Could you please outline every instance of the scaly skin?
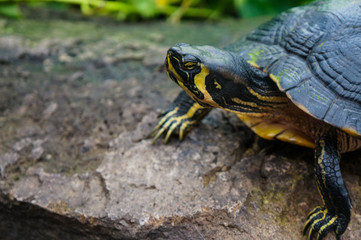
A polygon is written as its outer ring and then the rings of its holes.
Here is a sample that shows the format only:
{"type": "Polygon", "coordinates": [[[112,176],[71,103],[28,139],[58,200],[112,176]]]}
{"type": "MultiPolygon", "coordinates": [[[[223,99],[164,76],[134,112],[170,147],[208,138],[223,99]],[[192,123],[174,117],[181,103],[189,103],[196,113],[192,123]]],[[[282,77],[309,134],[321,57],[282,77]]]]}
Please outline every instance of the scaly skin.
{"type": "Polygon", "coordinates": [[[222,50],[209,46],[193,46],[186,44],[177,44],[168,51],[166,62],[166,67],[170,78],[185,90],[184,94],[180,94],[153,131],[154,141],[164,133],[166,143],[174,131],[178,131],[180,139],[214,107],[222,109],[237,114],[240,119],[258,135],[266,139],[280,140],[315,149],[315,173],[317,185],[324,204],[316,208],[310,213],[303,232],[308,234],[308,240],[316,239],[321,240],[331,231],[335,232],[337,240],[344,233],[350,220],[352,206],[350,197],[341,176],[339,161],[339,155],[344,152],[355,150],[361,147],[361,140],[357,132],[350,134],[312,115],[305,106],[293,101],[291,97],[278,86],[281,81],[280,77],[277,83],[272,80],[270,74],[249,63],[240,55],[234,52],[222,50]]]}
{"type": "Polygon", "coordinates": [[[206,108],[201,106],[190,98],[185,92],[181,92],[174,101],[171,105],[165,112],[163,116],[157,125],[149,135],[149,136],[153,138],[153,143],[160,137],[165,134],[165,138],[164,142],[167,143],[173,133],[178,133],[180,140],[183,140],[184,136],[206,116],[212,108],[206,108]]]}
{"type": "Polygon", "coordinates": [[[322,137],[318,139],[315,151],[315,173],[317,186],[323,201],[324,206],[316,207],[308,216],[304,229],[304,234],[307,234],[308,229],[308,238],[309,240],[313,239],[315,235],[317,240],[323,239],[330,231],[334,231],[337,239],[341,239],[341,236],[345,231],[350,220],[352,204],[348,191],[343,181],[341,174],[339,163],[339,153],[337,149],[337,137],[335,137],[335,132],[331,135],[322,137]]]}

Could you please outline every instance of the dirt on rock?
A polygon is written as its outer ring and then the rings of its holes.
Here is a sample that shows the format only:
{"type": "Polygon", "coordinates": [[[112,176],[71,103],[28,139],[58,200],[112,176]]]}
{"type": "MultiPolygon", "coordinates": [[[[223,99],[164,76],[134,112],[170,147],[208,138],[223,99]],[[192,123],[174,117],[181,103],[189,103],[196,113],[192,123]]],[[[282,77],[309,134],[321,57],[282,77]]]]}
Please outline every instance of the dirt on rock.
{"type": "MultiPolygon", "coordinates": [[[[175,135],[168,144],[158,141],[154,144],[147,137],[163,112],[180,90],[165,74],[163,63],[166,50],[176,42],[223,46],[244,35],[263,20],[212,23],[186,22],[177,26],[162,22],[142,23],[119,23],[103,19],[91,20],[78,16],[32,12],[23,20],[0,20],[0,132],[0,239],[230,239],[302,239],[302,228],[308,212],[321,203],[313,177],[313,151],[285,143],[260,140],[233,115],[216,109],[180,143],[175,135]]],[[[361,239],[361,210],[360,151],[344,155],[342,163],[343,176],[353,200],[353,215],[344,239],[361,239]]]]}

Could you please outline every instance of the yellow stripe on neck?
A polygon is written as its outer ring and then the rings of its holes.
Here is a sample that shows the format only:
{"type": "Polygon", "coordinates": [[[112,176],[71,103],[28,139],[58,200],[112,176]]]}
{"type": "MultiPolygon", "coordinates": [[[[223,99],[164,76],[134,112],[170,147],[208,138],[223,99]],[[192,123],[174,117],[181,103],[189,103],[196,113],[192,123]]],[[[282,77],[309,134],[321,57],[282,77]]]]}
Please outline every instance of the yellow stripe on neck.
{"type": "Polygon", "coordinates": [[[198,90],[203,94],[204,98],[205,99],[200,99],[200,101],[204,102],[212,106],[217,108],[221,108],[213,99],[211,95],[209,93],[206,88],[206,78],[209,74],[209,69],[202,64],[201,65],[201,72],[194,76],[194,83],[198,90]]]}

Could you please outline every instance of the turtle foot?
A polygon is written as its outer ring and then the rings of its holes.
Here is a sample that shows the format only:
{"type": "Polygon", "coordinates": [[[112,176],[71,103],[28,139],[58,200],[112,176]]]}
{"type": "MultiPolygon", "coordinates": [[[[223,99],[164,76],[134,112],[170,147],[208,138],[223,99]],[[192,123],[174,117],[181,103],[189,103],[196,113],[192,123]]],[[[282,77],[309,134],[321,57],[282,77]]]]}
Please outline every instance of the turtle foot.
{"type": "Polygon", "coordinates": [[[149,137],[153,138],[153,143],[160,137],[165,134],[165,143],[167,143],[169,139],[174,132],[178,133],[180,141],[181,140],[182,140],[185,134],[197,124],[197,121],[191,118],[188,113],[183,114],[179,109],[177,106],[176,108],[171,111],[167,112],[162,118],[157,125],[149,135],[149,137]]]}
{"type": "Polygon", "coordinates": [[[333,213],[330,213],[326,207],[322,207],[318,206],[312,211],[310,213],[304,227],[303,233],[305,236],[308,230],[308,234],[307,239],[312,240],[316,237],[315,239],[320,240],[324,239],[324,238],[329,232],[334,231],[336,235],[336,240],[341,240],[341,236],[346,229],[348,222],[346,218],[341,215],[337,215],[333,213]]]}

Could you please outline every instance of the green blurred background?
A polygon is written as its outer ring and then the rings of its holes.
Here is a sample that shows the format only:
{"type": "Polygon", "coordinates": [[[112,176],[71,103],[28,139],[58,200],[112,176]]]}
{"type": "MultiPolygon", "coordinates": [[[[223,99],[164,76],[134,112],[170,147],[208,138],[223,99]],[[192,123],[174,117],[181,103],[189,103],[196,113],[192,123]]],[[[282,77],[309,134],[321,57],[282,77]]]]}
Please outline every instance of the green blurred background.
{"type": "Polygon", "coordinates": [[[274,15],[289,8],[311,2],[313,0],[38,0],[8,1],[0,0],[0,15],[10,18],[22,18],[22,6],[38,8],[43,7],[50,8],[57,11],[81,11],[84,15],[93,16],[109,16],[121,21],[136,21],[154,19],[166,19],[172,22],[178,22],[182,19],[210,19],[233,18],[247,18],[265,15],[274,15]]]}

